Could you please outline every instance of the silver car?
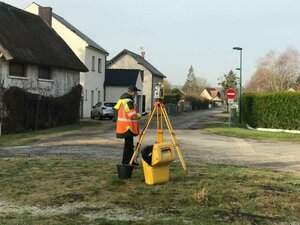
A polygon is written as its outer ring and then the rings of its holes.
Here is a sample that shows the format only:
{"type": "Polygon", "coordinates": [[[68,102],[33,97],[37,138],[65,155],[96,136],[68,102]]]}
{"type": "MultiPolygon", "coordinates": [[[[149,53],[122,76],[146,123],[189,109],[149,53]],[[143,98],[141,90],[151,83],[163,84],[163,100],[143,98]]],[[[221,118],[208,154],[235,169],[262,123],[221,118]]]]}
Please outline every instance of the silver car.
{"type": "Polygon", "coordinates": [[[116,103],[114,102],[99,102],[94,106],[92,106],[91,115],[91,119],[97,118],[101,120],[101,119],[106,118],[113,119],[114,117],[114,107],[116,103]]]}

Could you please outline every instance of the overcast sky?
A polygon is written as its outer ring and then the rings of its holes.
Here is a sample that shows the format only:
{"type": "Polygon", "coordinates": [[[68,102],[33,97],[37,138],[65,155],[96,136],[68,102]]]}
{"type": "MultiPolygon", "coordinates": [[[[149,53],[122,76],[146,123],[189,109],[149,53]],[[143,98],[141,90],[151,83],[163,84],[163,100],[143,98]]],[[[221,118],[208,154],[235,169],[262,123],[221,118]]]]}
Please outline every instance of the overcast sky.
{"type": "MultiPolygon", "coordinates": [[[[109,52],[109,60],[125,48],[139,54],[141,45],[146,52],[145,56],[148,61],[166,76],[168,81],[175,85],[183,85],[187,76],[189,67],[193,65],[196,76],[204,78],[213,86],[217,85],[219,77],[233,69],[239,76],[239,71],[234,70],[239,66],[239,52],[231,49],[236,46],[243,48],[243,85],[252,76],[256,69],[257,60],[265,55],[271,50],[281,53],[288,47],[293,47],[300,51],[300,0],[214,0],[208,1],[196,0],[70,0],[35,0],[37,4],[52,7],[53,12],[61,16],[109,52]]],[[[31,4],[33,0],[5,0],[4,2],[22,9],[31,4]]]]}

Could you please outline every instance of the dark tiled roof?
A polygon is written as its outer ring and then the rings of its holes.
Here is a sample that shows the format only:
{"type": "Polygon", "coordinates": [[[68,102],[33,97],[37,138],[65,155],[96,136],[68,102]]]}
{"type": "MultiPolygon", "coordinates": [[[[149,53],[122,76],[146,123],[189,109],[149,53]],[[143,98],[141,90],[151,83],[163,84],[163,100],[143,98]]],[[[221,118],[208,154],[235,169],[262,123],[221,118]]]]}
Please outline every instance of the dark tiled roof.
{"type": "Polygon", "coordinates": [[[7,60],[11,60],[16,62],[41,65],[68,69],[85,72],[89,70],[86,67],[78,58],[60,36],[51,28],[38,16],[24,11],[4,3],[0,1],[0,53],[2,53],[7,60]]]}
{"type": "Polygon", "coordinates": [[[105,75],[104,87],[105,86],[127,86],[131,85],[136,84],[137,80],[140,70],[130,69],[107,69],[105,75]]]}
{"type": "Polygon", "coordinates": [[[76,34],[82,39],[88,43],[88,45],[102,52],[106,55],[110,54],[105,50],[105,49],[100,46],[99,45],[84,34],[71,24],[68,22],[62,17],[58,16],[57,14],[53,13],[52,16],[64,25],[69,29],[76,34]]]}
{"type": "Polygon", "coordinates": [[[133,57],[137,62],[137,63],[142,65],[146,68],[154,75],[159,77],[166,78],[166,76],[164,75],[159,71],[152,65],[149,62],[139,55],[126,49],[124,49],[124,50],[111,59],[108,63],[108,65],[113,64],[116,60],[122,56],[122,55],[127,54],[133,57]]]}

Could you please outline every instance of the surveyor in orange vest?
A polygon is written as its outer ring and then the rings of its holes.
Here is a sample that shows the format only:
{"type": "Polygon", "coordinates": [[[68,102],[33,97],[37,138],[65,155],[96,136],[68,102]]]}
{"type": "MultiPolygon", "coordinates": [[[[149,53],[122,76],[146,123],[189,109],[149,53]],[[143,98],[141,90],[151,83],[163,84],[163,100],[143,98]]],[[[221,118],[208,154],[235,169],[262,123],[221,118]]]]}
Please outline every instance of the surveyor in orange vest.
{"type": "MultiPolygon", "coordinates": [[[[118,115],[116,123],[116,137],[125,139],[124,144],[123,156],[122,163],[124,165],[129,163],[133,154],[134,150],[134,142],[133,137],[139,135],[138,119],[140,119],[142,115],[136,111],[134,103],[134,99],[138,91],[140,91],[136,86],[132,85],[128,87],[128,93],[123,93],[114,108],[118,111],[117,115],[118,115]]],[[[132,165],[139,165],[135,160],[132,165]]],[[[144,116],[148,113],[143,113],[144,116]]]]}

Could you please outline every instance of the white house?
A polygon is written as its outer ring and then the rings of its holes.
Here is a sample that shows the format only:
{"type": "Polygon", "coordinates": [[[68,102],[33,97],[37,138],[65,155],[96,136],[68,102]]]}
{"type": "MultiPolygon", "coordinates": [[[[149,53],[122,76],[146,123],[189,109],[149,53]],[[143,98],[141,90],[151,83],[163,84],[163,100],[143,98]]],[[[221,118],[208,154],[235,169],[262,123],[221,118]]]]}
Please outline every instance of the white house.
{"type": "MultiPolygon", "coordinates": [[[[100,101],[104,101],[104,92],[103,85],[105,77],[105,69],[106,59],[108,55],[108,52],[68,22],[63,18],[52,12],[52,27],[64,40],[70,47],[80,60],[86,65],[89,70],[88,72],[80,72],[80,83],[83,87],[82,100],[82,117],[89,117],[90,115],[91,107],[100,101]]],[[[25,9],[25,10],[34,14],[38,14],[39,8],[44,8],[34,2],[25,9]]]]}
{"type": "Polygon", "coordinates": [[[143,82],[143,101],[142,105],[143,105],[142,111],[151,111],[155,100],[154,95],[155,87],[158,83],[162,83],[164,78],[167,77],[159,71],[145,59],[145,53],[143,52],[139,55],[126,49],[124,50],[111,59],[107,64],[107,68],[112,69],[136,69],[141,71],[141,75],[143,82]]]}

